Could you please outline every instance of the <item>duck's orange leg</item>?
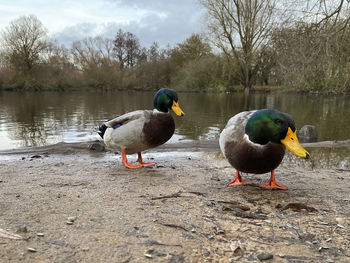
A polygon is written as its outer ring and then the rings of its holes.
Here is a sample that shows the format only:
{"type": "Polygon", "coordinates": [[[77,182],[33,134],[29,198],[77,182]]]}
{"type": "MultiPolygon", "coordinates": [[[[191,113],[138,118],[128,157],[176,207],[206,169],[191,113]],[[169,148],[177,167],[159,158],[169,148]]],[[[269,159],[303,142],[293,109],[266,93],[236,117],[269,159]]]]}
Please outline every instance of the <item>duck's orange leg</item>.
{"type": "Polygon", "coordinates": [[[132,169],[139,168],[143,167],[142,166],[140,163],[140,165],[136,165],[129,163],[128,163],[126,154],[125,149],[121,149],[122,157],[122,163],[123,163],[125,167],[132,169]]]}
{"type": "Polygon", "coordinates": [[[287,190],[287,187],[284,187],[278,184],[277,183],[275,179],[274,170],[271,171],[271,176],[269,180],[266,184],[262,185],[259,186],[267,189],[276,189],[287,190]]]}
{"type": "Polygon", "coordinates": [[[147,163],[143,162],[141,152],[138,152],[138,157],[137,161],[140,165],[145,166],[152,166],[156,164],[153,162],[147,163]]]}
{"type": "Polygon", "coordinates": [[[242,179],[238,170],[236,170],[236,175],[235,179],[231,182],[226,185],[228,186],[239,185],[252,184],[249,182],[247,182],[242,179]]]}

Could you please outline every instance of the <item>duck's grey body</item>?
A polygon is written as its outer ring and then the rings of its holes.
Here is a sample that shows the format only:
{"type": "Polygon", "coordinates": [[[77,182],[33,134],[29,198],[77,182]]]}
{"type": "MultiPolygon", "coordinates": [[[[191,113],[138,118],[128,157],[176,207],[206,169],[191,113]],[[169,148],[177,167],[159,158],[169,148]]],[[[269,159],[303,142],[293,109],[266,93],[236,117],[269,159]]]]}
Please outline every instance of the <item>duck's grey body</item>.
{"type": "Polygon", "coordinates": [[[139,110],[124,114],[106,122],[105,124],[107,128],[103,136],[105,144],[110,148],[116,150],[125,149],[126,154],[131,154],[140,152],[160,145],[169,140],[173,134],[175,129],[175,123],[170,113],[166,113],[155,110],[139,110]]]}

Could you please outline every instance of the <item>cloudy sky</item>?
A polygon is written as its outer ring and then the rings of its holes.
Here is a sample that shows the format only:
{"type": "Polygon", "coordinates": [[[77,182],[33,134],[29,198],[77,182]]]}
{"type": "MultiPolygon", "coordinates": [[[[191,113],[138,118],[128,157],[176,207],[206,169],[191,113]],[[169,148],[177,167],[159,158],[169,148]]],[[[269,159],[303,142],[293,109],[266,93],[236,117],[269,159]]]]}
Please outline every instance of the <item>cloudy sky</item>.
{"type": "Polygon", "coordinates": [[[172,46],[177,43],[181,42],[187,38],[193,33],[198,33],[205,29],[205,24],[203,16],[205,12],[198,2],[198,0],[77,0],[73,1],[65,0],[0,0],[0,32],[11,23],[10,22],[24,15],[35,15],[49,31],[49,35],[61,43],[69,46],[72,41],[79,40],[89,36],[95,36],[100,35],[104,37],[114,38],[116,33],[119,28],[134,34],[139,38],[142,46],[150,46],[155,40],[162,48],[168,44],[172,46]]]}

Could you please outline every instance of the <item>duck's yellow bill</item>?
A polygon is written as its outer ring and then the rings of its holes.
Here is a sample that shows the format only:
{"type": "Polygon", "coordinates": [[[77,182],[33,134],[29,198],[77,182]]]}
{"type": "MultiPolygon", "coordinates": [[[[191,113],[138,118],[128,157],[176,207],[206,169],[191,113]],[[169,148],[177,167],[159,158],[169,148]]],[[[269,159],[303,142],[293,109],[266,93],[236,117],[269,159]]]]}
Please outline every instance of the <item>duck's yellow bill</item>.
{"type": "Polygon", "coordinates": [[[184,113],[179,106],[179,103],[174,101],[173,100],[173,104],[171,108],[175,113],[176,115],[180,116],[184,116],[184,113]]]}
{"type": "Polygon", "coordinates": [[[296,131],[294,132],[292,131],[290,127],[289,126],[287,134],[285,138],[281,140],[281,144],[282,143],[296,156],[308,159],[310,156],[310,155],[300,144],[296,135],[296,131]]]}

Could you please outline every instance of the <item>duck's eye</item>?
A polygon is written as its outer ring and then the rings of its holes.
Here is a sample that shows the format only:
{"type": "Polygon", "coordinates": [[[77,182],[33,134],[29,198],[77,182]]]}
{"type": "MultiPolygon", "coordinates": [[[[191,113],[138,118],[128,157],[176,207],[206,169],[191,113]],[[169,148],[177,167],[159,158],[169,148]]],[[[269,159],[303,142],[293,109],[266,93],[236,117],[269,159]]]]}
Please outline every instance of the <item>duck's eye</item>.
{"type": "Polygon", "coordinates": [[[282,123],[283,122],[279,119],[277,119],[274,121],[277,125],[281,125],[282,123]]]}

